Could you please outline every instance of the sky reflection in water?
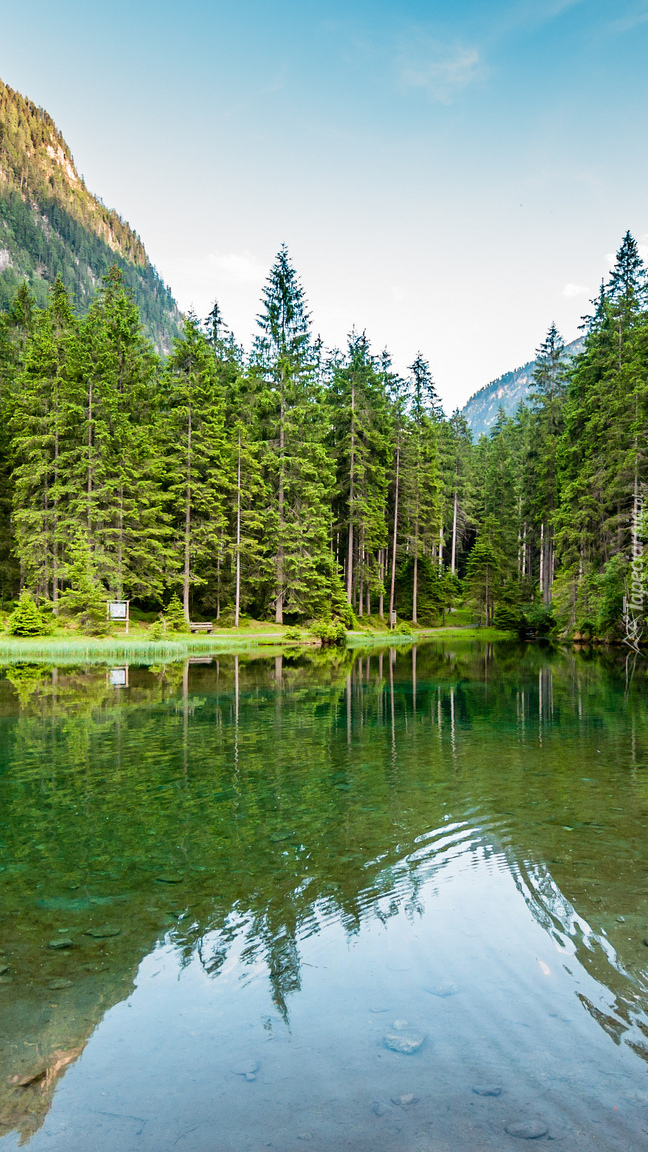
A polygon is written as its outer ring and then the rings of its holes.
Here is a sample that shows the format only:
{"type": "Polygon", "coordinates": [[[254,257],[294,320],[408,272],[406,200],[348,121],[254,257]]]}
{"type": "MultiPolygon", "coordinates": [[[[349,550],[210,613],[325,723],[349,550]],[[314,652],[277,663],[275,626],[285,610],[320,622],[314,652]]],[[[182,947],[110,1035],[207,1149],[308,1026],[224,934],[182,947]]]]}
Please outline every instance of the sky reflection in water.
{"type": "Polygon", "coordinates": [[[505,1128],[536,1121],[569,1149],[642,1147],[648,1122],[646,984],[648,920],[645,669],[630,677],[620,656],[591,658],[530,647],[432,644],[412,650],[266,658],[220,657],[209,664],[129,670],[129,688],[115,689],[105,669],[10,668],[1,684],[2,935],[3,997],[0,1146],[60,1150],[340,1149],[475,1152],[521,1145],[505,1128]],[[385,1047],[384,1036],[426,1036],[411,1056],[385,1047]],[[472,1090],[485,1084],[502,1092],[484,1097],[472,1090]]]}

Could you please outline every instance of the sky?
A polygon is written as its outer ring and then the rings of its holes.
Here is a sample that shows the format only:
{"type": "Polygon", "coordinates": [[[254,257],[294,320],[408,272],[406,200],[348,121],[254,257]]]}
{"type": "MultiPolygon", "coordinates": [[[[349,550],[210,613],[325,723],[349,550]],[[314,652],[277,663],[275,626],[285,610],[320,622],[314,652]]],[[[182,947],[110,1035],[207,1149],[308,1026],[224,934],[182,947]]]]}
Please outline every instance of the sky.
{"type": "Polygon", "coordinates": [[[570,342],[628,228],[648,255],[648,0],[349,0],[315,4],[310,0],[94,0],[33,1],[5,7],[0,34],[0,78],[51,112],[89,186],[141,235],[152,261],[182,307],[206,316],[215,298],[239,341],[249,346],[264,280],[280,246],[285,241],[306,291],[315,328],[328,346],[342,346],[352,326],[365,331],[377,352],[388,347],[397,370],[404,372],[420,350],[428,360],[448,413],[490,380],[530,359],[553,320],[570,342]]]}

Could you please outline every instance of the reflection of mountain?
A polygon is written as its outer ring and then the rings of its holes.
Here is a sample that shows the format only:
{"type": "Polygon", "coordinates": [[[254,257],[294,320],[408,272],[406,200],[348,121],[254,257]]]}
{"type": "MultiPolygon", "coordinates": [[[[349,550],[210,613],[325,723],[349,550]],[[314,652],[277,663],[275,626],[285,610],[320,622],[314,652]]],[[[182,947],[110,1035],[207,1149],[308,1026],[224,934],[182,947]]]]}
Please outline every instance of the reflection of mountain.
{"type": "MultiPolygon", "coordinates": [[[[582,992],[579,997],[584,1007],[616,1043],[624,1042],[648,1062],[648,1020],[645,1012],[648,1001],[648,983],[645,973],[633,963],[631,968],[626,968],[620,956],[603,929],[596,930],[578,912],[558,886],[546,866],[523,867],[515,864],[513,870],[517,885],[529,908],[554,941],[558,951],[569,957],[573,946],[582,965],[609,994],[605,1007],[594,1005],[582,992]]],[[[621,935],[617,923],[617,935],[621,935]]]]}
{"type": "Polygon", "coordinates": [[[504,854],[536,918],[554,938],[572,941],[584,966],[612,993],[614,1004],[598,1021],[640,1049],[643,896],[645,787],[636,766],[645,760],[648,729],[641,688],[625,691],[612,660],[595,662],[527,649],[453,644],[451,651],[433,645],[396,656],[374,652],[275,661],[225,656],[211,665],[131,670],[129,691],[112,689],[104,671],[10,670],[0,689],[5,738],[0,755],[0,807],[4,820],[0,920],[10,983],[0,989],[11,1005],[3,1015],[1,1119],[26,1135],[41,1122],[66,1059],[80,1050],[107,1008],[129,995],[138,964],[165,932],[187,962],[195,956],[216,977],[236,941],[249,965],[263,960],[282,1014],[300,986],[300,941],[334,919],[351,934],[368,918],[389,919],[400,906],[416,915],[423,879],[434,884],[452,859],[504,854]],[[8,1078],[44,1073],[32,1086],[8,1085],[8,1078]],[[49,942],[67,934],[71,949],[52,949],[49,942]],[[50,988],[55,979],[71,981],[71,987],[50,988]]]}

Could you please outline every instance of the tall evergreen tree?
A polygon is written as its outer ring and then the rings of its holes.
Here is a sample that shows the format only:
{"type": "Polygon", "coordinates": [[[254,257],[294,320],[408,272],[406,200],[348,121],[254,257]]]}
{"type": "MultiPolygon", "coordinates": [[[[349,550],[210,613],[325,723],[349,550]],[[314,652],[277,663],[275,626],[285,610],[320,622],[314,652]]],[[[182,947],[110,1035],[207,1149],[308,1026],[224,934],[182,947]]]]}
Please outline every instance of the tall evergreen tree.
{"type": "Polygon", "coordinates": [[[443,545],[441,503],[441,484],[439,454],[439,424],[442,412],[428,363],[419,352],[410,369],[410,405],[403,443],[402,458],[403,522],[407,552],[412,556],[412,621],[417,624],[418,614],[419,564],[421,556],[438,558],[438,566],[441,567],[443,545]]]}
{"type": "Polygon", "coordinates": [[[231,462],[227,449],[224,424],[225,398],[210,345],[195,317],[186,319],[183,336],[177,340],[166,372],[166,456],[168,505],[171,517],[172,536],[168,580],[181,582],[184,616],[190,621],[191,589],[214,579],[219,559],[223,554],[222,535],[226,522],[225,502],[232,485],[231,462]]]}
{"type": "Polygon", "coordinates": [[[263,291],[261,311],[257,321],[260,329],[253,352],[253,368],[264,388],[260,400],[264,446],[264,471],[270,498],[265,527],[265,548],[274,570],[269,594],[277,623],[283,623],[286,612],[300,616],[322,616],[330,611],[332,585],[339,592],[339,580],[332,552],[330,504],[334,481],[332,464],[326,445],[328,418],[325,397],[315,368],[310,332],[310,318],[303,290],[284,244],[280,250],[263,291]]]}

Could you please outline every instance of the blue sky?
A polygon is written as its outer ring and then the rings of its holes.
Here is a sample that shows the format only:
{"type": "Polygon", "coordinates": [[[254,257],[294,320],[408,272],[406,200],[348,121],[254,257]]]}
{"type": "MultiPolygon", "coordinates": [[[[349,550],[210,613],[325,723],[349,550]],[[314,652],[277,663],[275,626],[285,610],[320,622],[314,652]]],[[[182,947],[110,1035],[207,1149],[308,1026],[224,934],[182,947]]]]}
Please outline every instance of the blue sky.
{"type": "Polygon", "coordinates": [[[306,288],[317,329],[328,344],[341,343],[352,324],[365,329],[378,350],[387,345],[402,370],[420,349],[429,360],[448,411],[487,381],[529,359],[553,319],[570,340],[627,227],[648,250],[648,0],[502,0],[315,3],[279,0],[83,3],[79,0],[33,1],[2,14],[1,78],[52,112],[90,188],[132,223],[182,307],[205,313],[216,296],[239,339],[249,342],[263,279],[281,242],[286,242],[306,288]]]}

